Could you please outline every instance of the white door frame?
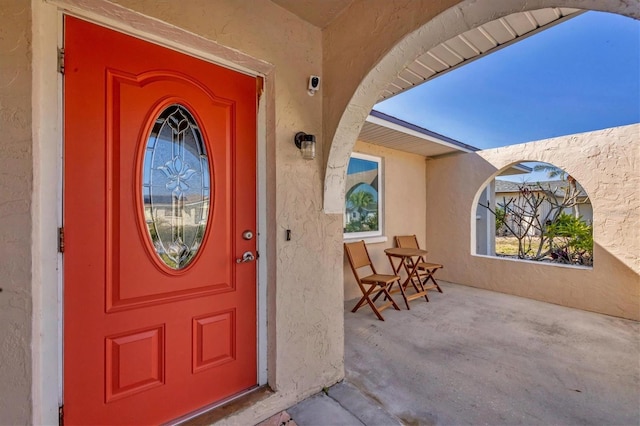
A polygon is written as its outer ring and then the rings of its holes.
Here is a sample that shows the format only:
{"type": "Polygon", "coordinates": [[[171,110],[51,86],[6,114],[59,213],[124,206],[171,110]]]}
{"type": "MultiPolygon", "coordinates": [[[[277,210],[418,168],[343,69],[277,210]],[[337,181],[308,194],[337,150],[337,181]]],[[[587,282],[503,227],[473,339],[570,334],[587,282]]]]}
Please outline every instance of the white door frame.
{"type": "Polygon", "coordinates": [[[32,340],[32,424],[55,424],[58,420],[58,408],[62,403],[63,382],[62,377],[63,307],[62,256],[57,251],[57,228],[62,225],[63,129],[63,80],[57,69],[57,50],[63,39],[63,14],[71,15],[233,70],[264,79],[264,89],[258,106],[257,127],[257,186],[258,250],[260,254],[257,289],[258,373],[258,384],[267,384],[267,284],[268,269],[274,260],[268,257],[267,240],[269,232],[267,220],[267,192],[270,186],[267,180],[267,146],[273,146],[274,76],[274,66],[181,29],[103,0],[32,0],[33,61],[32,112],[34,176],[32,214],[32,291],[33,301],[32,340]]]}

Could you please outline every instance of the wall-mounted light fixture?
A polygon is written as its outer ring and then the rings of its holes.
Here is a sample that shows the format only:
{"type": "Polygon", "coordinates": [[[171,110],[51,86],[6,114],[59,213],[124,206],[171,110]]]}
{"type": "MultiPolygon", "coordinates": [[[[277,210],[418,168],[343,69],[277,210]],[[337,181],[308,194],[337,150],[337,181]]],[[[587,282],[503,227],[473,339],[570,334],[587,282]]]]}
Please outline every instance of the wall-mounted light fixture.
{"type": "Polygon", "coordinates": [[[301,151],[304,159],[311,160],[315,158],[316,139],[314,135],[307,134],[303,132],[298,132],[295,136],[294,140],[296,145],[301,151]]]}

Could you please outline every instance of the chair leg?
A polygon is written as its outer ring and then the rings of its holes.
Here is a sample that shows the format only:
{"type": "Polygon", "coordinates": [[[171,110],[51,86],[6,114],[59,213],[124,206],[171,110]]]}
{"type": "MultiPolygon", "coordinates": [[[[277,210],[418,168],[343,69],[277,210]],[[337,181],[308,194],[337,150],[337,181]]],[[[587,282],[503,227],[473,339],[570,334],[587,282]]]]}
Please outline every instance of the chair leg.
{"type": "Polygon", "coordinates": [[[418,275],[417,280],[417,285],[412,276],[411,282],[417,294],[418,293],[424,292],[424,296],[426,301],[429,302],[429,300],[422,281],[418,275]]]}
{"type": "Polygon", "coordinates": [[[384,319],[381,314],[378,310],[373,302],[369,299],[367,299],[367,301],[370,306],[375,314],[378,318],[379,320],[384,321],[384,319]]]}
{"type": "MultiPolygon", "coordinates": [[[[401,292],[403,298],[408,311],[410,309],[407,297],[405,291],[405,289],[401,282],[399,281],[400,280],[396,281],[401,292]]],[[[390,286],[393,286],[393,282],[392,285],[390,286]]]]}
{"type": "Polygon", "coordinates": [[[444,292],[442,290],[436,281],[433,275],[437,270],[437,268],[431,271],[427,270],[428,275],[424,282],[425,283],[430,279],[436,287],[439,292],[442,293],[444,292]]]}
{"type": "MultiPolygon", "coordinates": [[[[370,297],[371,294],[378,285],[371,285],[364,295],[354,307],[351,312],[354,313],[366,303],[370,306],[374,313],[378,318],[379,320],[384,321],[383,317],[375,305],[374,302],[379,296],[384,288],[375,295],[372,301],[370,297]]],[[[396,309],[399,309],[393,300],[392,298],[391,300],[396,309]]]]}
{"type": "Polygon", "coordinates": [[[369,297],[375,287],[373,284],[364,294],[357,304],[354,307],[351,312],[355,313],[364,303],[369,301],[369,297]]]}
{"type": "MultiPolygon", "coordinates": [[[[377,293],[372,300],[374,302],[383,294],[385,293],[381,290],[377,292],[377,293]]],[[[385,296],[384,300],[387,300],[387,296],[385,296]]]]}
{"type": "Polygon", "coordinates": [[[426,302],[429,302],[429,297],[428,299],[427,291],[424,290],[424,284],[423,286],[421,282],[421,284],[422,288],[425,293],[424,295],[426,302]]]}
{"type": "Polygon", "coordinates": [[[391,302],[393,307],[397,310],[401,310],[400,309],[399,307],[391,296],[389,292],[389,290],[392,284],[390,286],[386,286],[380,291],[376,297],[377,298],[379,294],[384,293],[385,295],[385,301],[387,298],[391,302]]]}

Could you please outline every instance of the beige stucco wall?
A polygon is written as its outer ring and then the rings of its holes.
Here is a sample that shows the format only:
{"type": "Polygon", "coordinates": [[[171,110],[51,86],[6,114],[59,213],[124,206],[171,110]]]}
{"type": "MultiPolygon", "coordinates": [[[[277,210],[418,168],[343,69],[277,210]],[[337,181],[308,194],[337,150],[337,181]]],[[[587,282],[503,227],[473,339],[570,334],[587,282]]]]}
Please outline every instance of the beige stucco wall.
{"type": "Polygon", "coordinates": [[[449,281],[630,319],[640,320],[640,170],[640,125],[632,125],[461,155],[429,161],[427,165],[427,198],[441,202],[427,204],[427,237],[426,248],[432,252],[434,260],[444,263],[445,267],[439,274],[440,278],[449,281]],[[593,205],[594,227],[594,269],[553,265],[472,255],[471,247],[475,247],[473,227],[479,190],[504,167],[519,161],[538,161],[552,163],[574,176],[590,196],[593,205]]]}
{"type": "Polygon", "coordinates": [[[0,138],[0,275],[0,373],[0,424],[29,424],[31,416],[30,392],[31,380],[31,263],[30,258],[32,165],[31,160],[31,76],[30,72],[31,52],[31,16],[28,2],[21,0],[5,0],[0,7],[0,138]]]}
{"type": "MultiPolygon", "coordinates": [[[[267,79],[267,94],[274,103],[268,104],[266,137],[267,179],[268,259],[273,260],[268,272],[269,340],[269,379],[277,394],[227,420],[232,423],[249,424],[287,406],[343,376],[343,281],[342,218],[340,211],[346,163],[361,126],[381,89],[410,61],[429,48],[473,26],[520,9],[533,9],[550,5],[597,8],[638,17],[637,3],[620,0],[575,0],[417,1],[358,0],[323,32],[268,1],[204,0],[119,0],[114,2],[274,65],[267,79]],[[317,134],[320,144],[316,161],[302,161],[292,142],[293,133],[301,130],[317,134]],[[326,192],[339,208],[331,215],[323,214],[323,180],[327,175],[330,182],[326,192]],[[322,88],[314,98],[308,96],[305,89],[309,74],[322,76],[322,88]],[[445,18],[422,25],[455,3],[465,6],[449,10],[445,18]],[[284,230],[293,230],[293,241],[284,241],[284,230]],[[328,161],[330,151],[335,160],[328,161]]],[[[57,91],[55,79],[47,77],[55,67],[55,6],[76,3],[78,9],[95,7],[102,0],[3,0],[0,10],[0,129],[0,169],[0,236],[2,243],[0,310],[0,363],[0,423],[56,423],[58,375],[57,350],[61,338],[57,333],[55,222],[56,149],[58,127],[56,119],[57,91]],[[39,38],[32,43],[43,48],[33,59],[45,67],[30,75],[31,31],[39,38]],[[31,127],[31,108],[48,123],[31,127]],[[41,16],[44,22],[31,29],[30,16],[41,16]],[[31,134],[39,136],[31,153],[31,134]],[[38,89],[36,103],[29,100],[38,89]]],[[[107,22],[123,22],[122,14],[114,13],[107,22]]],[[[126,24],[139,28],[140,20],[132,19],[126,24]]],[[[100,9],[92,17],[100,21],[100,9]]],[[[233,55],[226,59],[237,64],[233,55]]]]}
{"type": "MultiPolygon", "coordinates": [[[[394,236],[416,234],[421,245],[425,243],[426,225],[425,215],[426,211],[426,161],[425,157],[358,141],[353,152],[356,152],[378,156],[383,158],[384,195],[383,208],[384,220],[383,231],[388,240],[384,242],[372,243],[367,243],[367,248],[378,273],[393,273],[387,257],[384,253],[384,249],[394,246],[394,236]]],[[[348,300],[362,296],[354,277],[347,258],[345,254],[344,259],[344,299],[348,300]]],[[[367,307],[362,313],[367,314],[367,307]]]]}
{"type": "MultiPolygon", "coordinates": [[[[46,2],[34,0],[32,6],[50,21],[54,6],[71,7],[74,11],[110,25],[115,20],[134,33],[148,27],[148,21],[118,8],[122,7],[187,30],[187,36],[175,32],[176,37],[189,38],[190,33],[215,41],[227,50],[213,48],[213,54],[242,67],[266,73],[265,112],[259,133],[263,134],[260,150],[265,153],[267,185],[265,193],[267,229],[261,229],[261,238],[270,237],[265,252],[261,252],[261,262],[269,261],[267,298],[268,314],[268,381],[276,394],[226,420],[235,424],[252,424],[336,382],[343,377],[342,252],[342,216],[322,214],[322,94],[311,97],[306,93],[308,75],[322,75],[321,31],[271,2],[216,1],[214,8],[209,0],[190,0],[187,8],[184,1],[121,1],[108,3],[100,0],[65,0],[46,2]],[[316,161],[304,161],[293,143],[293,135],[299,131],[315,134],[319,143],[316,161]],[[292,241],[285,241],[285,229],[292,229],[292,241]]],[[[31,402],[28,375],[24,374],[25,367],[15,373],[24,379],[18,390],[3,388],[0,392],[20,396],[8,412],[27,412],[17,423],[28,423],[31,402]]],[[[44,414],[33,417],[53,424],[49,405],[57,405],[55,392],[43,385],[42,390],[51,401],[35,402],[35,410],[44,414]]],[[[28,311],[27,318],[14,318],[21,325],[20,338],[26,341],[26,348],[13,345],[11,351],[28,350],[30,340],[28,311]]],[[[47,344],[41,335],[34,339],[35,354],[43,350],[53,357],[57,351],[57,344],[47,344]]],[[[38,378],[55,384],[57,364],[55,360],[38,378]]],[[[25,74],[27,84],[18,91],[22,99],[29,99],[29,70],[25,74]]],[[[11,362],[10,367],[30,364],[28,355],[11,362]]],[[[175,42],[173,30],[162,27],[159,31],[175,42]]],[[[54,74],[52,83],[56,105],[55,66],[45,71],[54,74]]],[[[55,121],[56,110],[54,106],[45,120],[55,121]]],[[[55,34],[49,33],[38,37],[55,42],[55,34]]],[[[57,310],[54,297],[43,302],[57,310]]],[[[55,55],[55,45],[41,56],[55,55]]],[[[30,2],[22,1],[28,19],[30,2]]],[[[10,415],[0,411],[0,424],[10,415]]],[[[41,249],[55,254],[55,245],[41,249]]],[[[3,17],[2,23],[16,18],[10,14],[3,17]]],[[[26,238],[22,243],[28,250],[29,242],[26,238]]],[[[28,201],[30,191],[22,189],[28,201]]],[[[56,137],[46,141],[56,145],[56,137]]],[[[46,161],[55,163],[55,155],[46,161]]],[[[26,20],[25,32],[31,31],[26,20]]],[[[29,288],[27,278],[23,291],[29,288]]],[[[55,202],[49,208],[56,209],[55,202]]],[[[17,63],[9,61],[14,68],[17,63]]]]}

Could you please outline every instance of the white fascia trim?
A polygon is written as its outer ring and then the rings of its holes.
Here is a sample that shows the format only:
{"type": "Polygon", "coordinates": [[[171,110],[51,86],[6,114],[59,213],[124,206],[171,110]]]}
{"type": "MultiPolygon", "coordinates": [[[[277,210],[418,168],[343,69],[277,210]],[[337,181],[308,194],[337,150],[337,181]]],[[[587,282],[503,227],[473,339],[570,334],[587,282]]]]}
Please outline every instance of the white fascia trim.
{"type": "Polygon", "coordinates": [[[389,122],[383,119],[369,115],[365,121],[396,131],[431,142],[457,150],[463,152],[467,153],[474,152],[470,150],[434,137],[430,137],[424,134],[397,124],[389,122]]]}

